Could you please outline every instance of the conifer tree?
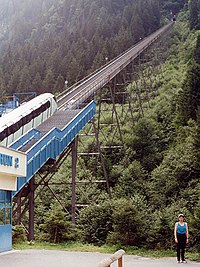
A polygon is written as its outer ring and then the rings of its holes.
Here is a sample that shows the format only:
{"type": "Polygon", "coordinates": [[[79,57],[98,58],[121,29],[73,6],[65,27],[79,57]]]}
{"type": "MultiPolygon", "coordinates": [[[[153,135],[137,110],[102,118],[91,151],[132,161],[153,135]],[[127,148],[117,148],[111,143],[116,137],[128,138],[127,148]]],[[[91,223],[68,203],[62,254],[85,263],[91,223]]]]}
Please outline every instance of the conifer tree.
{"type": "Polygon", "coordinates": [[[51,70],[53,79],[61,75],[72,84],[103,64],[105,60],[98,60],[94,58],[99,54],[104,58],[104,50],[109,54],[105,56],[111,59],[159,27],[160,16],[159,11],[159,0],[125,0],[105,0],[101,1],[95,0],[89,0],[85,1],[79,0],[67,0],[63,1],[51,0],[39,0],[35,1],[31,0],[23,1],[18,0],[5,2],[1,0],[0,5],[2,9],[0,13],[0,25],[3,25],[0,37],[0,51],[3,51],[0,63],[0,68],[2,65],[4,83],[8,91],[18,85],[14,82],[16,62],[20,65],[18,75],[21,79],[20,83],[26,80],[23,74],[26,65],[29,72],[29,83],[35,83],[38,72],[42,80],[44,90],[53,91],[55,81],[48,84],[48,80],[52,80],[47,74],[51,70]],[[16,8],[11,7],[13,2],[16,8]],[[12,84],[9,79],[13,80],[12,84]]]}
{"type": "Polygon", "coordinates": [[[199,34],[197,38],[196,45],[194,55],[195,62],[198,64],[200,64],[200,36],[199,34]]]}
{"type": "Polygon", "coordinates": [[[189,16],[190,25],[190,29],[199,29],[200,25],[199,16],[200,7],[199,4],[200,6],[200,1],[198,0],[190,0],[189,2],[190,18],[189,16]]]}
{"type": "Polygon", "coordinates": [[[32,87],[34,91],[38,92],[42,91],[42,80],[40,75],[37,71],[35,78],[34,78],[32,83],[32,87]]]}
{"type": "Polygon", "coordinates": [[[51,92],[54,87],[55,81],[54,75],[52,71],[49,69],[47,72],[43,82],[43,88],[44,92],[51,92]]]}
{"type": "Polygon", "coordinates": [[[53,91],[54,92],[62,92],[65,84],[65,80],[64,80],[63,76],[59,75],[57,78],[53,91]]]}
{"type": "Polygon", "coordinates": [[[182,91],[181,91],[178,103],[178,122],[183,125],[186,125],[189,119],[193,119],[196,120],[197,118],[197,112],[200,106],[200,66],[199,62],[200,62],[199,56],[200,44],[200,35],[197,40],[196,48],[194,54],[194,59],[190,64],[183,87],[182,91]]]}

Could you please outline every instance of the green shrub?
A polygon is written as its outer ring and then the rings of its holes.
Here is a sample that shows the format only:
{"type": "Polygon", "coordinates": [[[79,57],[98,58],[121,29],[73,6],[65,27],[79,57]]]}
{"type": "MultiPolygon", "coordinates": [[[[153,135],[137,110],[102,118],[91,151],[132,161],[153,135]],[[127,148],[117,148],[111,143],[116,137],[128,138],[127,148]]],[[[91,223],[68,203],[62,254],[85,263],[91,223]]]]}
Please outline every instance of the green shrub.
{"type": "Polygon", "coordinates": [[[44,241],[48,241],[56,243],[65,242],[63,241],[71,240],[75,239],[75,230],[73,229],[71,224],[69,215],[65,212],[59,204],[55,203],[56,204],[52,204],[50,210],[47,211],[44,216],[44,223],[39,226],[41,231],[41,233],[39,237],[40,240],[44,241]]]}
{"type": "Polygon", "coordinates": [[[83,241],[100,245],[104,243],[105,243],[106,240],[109,232],[111,231],[112,227],[111,206],[109,202],[105,202],[101,205],[92,205],[87,207],[81,211],[78,220],[78,226],[82,233],[82,237],[83,241]]]}
{"type": "Polygon", "coordinates": [[[139,196],[134,197],[136,198],[128,199],[120,198],[120,199],[112,201],[112,210],[113,230],[108,234],[107,242],[115,244],[130,245],[138,246],[142,245],[145,241],[146,237],[145,236],[146,221],[144,219],[146,215],[147,208],[145,204],[145,200],[139,196]]]}
{"type": "Polygon", "coordinates": [[[13,226],[12,229],[12,237],[13,243],[16,243],[21,241],[25,241],[27,240],[25,228],[21,225],[15,225],[17,226],[13,226]]]}

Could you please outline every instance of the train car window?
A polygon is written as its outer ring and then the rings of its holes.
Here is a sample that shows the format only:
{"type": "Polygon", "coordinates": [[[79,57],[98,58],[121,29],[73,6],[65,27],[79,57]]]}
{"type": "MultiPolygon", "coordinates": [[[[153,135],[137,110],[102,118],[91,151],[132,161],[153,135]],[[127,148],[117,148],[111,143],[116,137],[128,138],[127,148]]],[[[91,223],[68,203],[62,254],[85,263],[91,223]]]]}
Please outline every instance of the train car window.
{"type": "Polygon", "coordinates": [[[42,112],[43,112],[50,107],[50,101],[47,102],[41,106],[42,112]]]}
{"type": "Polygon", "coordinates": [[[30,122],[33,118],[33,113],[31,111],[31,113],[27,115],[27,122],[30,122]]]}
{"type": "Polygon", "coordinates": [[[49,100],[47,103],[47,108],[49,108],[51,104],[49,100]]]}
{"type": "Polygon", "coordinates": [[[13,133],[19,130],[20,128],[20,123],[18,122],[13,125],[14,127],[13,126],[14,130],[13,128],[13,133]]]}
{"type": "Polygon", "coordinates": [[[49,108],[50,104],[49,100],[48,103],[47,101],[44,105],[46,111],[47,108],[49,108]]]}
{"type": "Polygon", "coordinates": [[[46,110],[46,103],[42,105],[40,111],[43,112],[46,110]]]}
{"type": "Polygon", "coordinates": [[[35,117],[39,116],[41,112],[40,113],[40,108],[36,109],[34,114],[35,116],[33,117],[35,117]]]}
{"type": "Polygon", "coordinates": [[[6,131],[7,133],[6,129],[4,129],[3,134],[4,134],[4,138],[6,138],[6,131]]]}
{"type": "Polygon", "coordinates": [[[5,133],[6,132],[4,139],[5,138],[12,134],[18,130],[20,130],[18,129],[22,126],[20,126],[20,122],[21,121],[17,122],[16,123],[11,125],[5,129],[5,133]]]}
{"type": "Polygon", "coordinates": [[[20,125],[18,121],[17,123],[14,124],[12,128],[13,128],[12,130],[12,134],[13,133],[19,130],[20,129],[20,125]]]}
{"type": "Polygon", "coordinates": [[[6,129],[4,129],[0,134],[0,140],[3,141],[6,137],[6,129]]]}
{"type": "Polygon", "coordinates": [[[11,134],[13,133],[11,133],[11,129],[12,128],[8,127],[6,129],[6,137],[10,135],[11,134]]]}
{"type": "Polygon", "coordinates": [[[22,123],[21,127],[22,126],[24,126],[27,122],[27,116],[26,116],[21,119],[22,123]]]}
{"type": "Polygon", "coordinates": [[[34,114],[32,110],[31,113],[29,115],[29,119],[32,120],[34,119],[34,114]]]}
{"type": "Polygon", "coordinates": [[[10,135],[13,134],[16,130],[15,129],[15,124],[12,125],[7,128],[7,132],[9,136],[10,135]]]}
{"type": "Polygon", "coordinates": [[[21,118],[18,122],[18,126],[20,129],[23,125],[23,118],[21,118]]]}
{"type": "Polygon", "coordinates": [[[34,111],[32,111],[29,115],[31,118],[32,119],[34,119],[34,111]]]}
{"type": "Polygon", "coordinates": [[[50,101],[47,102],[34,111],[34,118],[38,116],[48,108],[50,107],[50,101]]]}

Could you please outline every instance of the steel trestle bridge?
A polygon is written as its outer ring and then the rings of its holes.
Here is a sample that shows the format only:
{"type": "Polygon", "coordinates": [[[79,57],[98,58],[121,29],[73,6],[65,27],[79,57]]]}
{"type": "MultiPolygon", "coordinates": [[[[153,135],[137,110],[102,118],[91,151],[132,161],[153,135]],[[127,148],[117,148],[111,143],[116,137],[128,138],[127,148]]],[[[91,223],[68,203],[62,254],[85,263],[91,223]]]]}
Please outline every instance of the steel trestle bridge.
{"type": "MultiPolygon", "coordinates": [[[[27,156],[27,176],[24,178],[19,177],[17,183],[17,191],[12,193],[12,197],[16,198],[19,196],[15,203],[15,213],[18,217],[18,224],[20,221],[26,210],[29,210],[29,238],[31,241],[34,237],[34,191],[36,188],[34,185],[34,176],[47,162],[57,161],[60,156],[64,153],[68,153],[68,147],[71,147],[72,154],[74,150],[73,142],[79,133],[94,117],[96,112],[96,105],[93,100],[88,103],[98,92],[102,88],[106,85],[135,59],[148,48],[159,39],[172,27],[173,23],[169,23],[144,39],[90,75],[57,96],[58,109],[52,116],[35,129],[32,129],[13,143],[10,147],[18,151],[26,152],[27,156]],[[24,211],[22,210],[23,202],[21,198],[27,196],[29,197],[28,206],[24,211]]],[[[5,244],[2,248],[0,245],[0,252],[11,248],[11,232],[7,225],[0,225],[0,243],[4,242],[5,244]]],[[[73,171],[72,176],[77,174],[73,171]]],[[[72,161],[72,165],[77,163],[72,161]]]]}

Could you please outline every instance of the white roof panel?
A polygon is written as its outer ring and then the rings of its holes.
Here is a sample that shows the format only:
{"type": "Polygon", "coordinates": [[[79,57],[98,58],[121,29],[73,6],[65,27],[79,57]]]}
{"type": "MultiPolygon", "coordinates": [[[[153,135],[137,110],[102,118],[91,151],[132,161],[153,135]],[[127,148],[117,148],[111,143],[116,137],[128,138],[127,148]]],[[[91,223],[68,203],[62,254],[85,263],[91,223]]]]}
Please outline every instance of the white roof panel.
{"type": "Polygon", "coordinates": [[[26,115],[30,114],[32,111],[40,107],[43,103],[48,102],[46,101],[50,99],[54,96],[50,93],[44,93],[25,103],[26,104],[21,105],[17,108],[1,117],[0,120],[0,132],[4,130],[6,127],[11,125],[15,123],[20,120],[20,119],[26,115]]]}

